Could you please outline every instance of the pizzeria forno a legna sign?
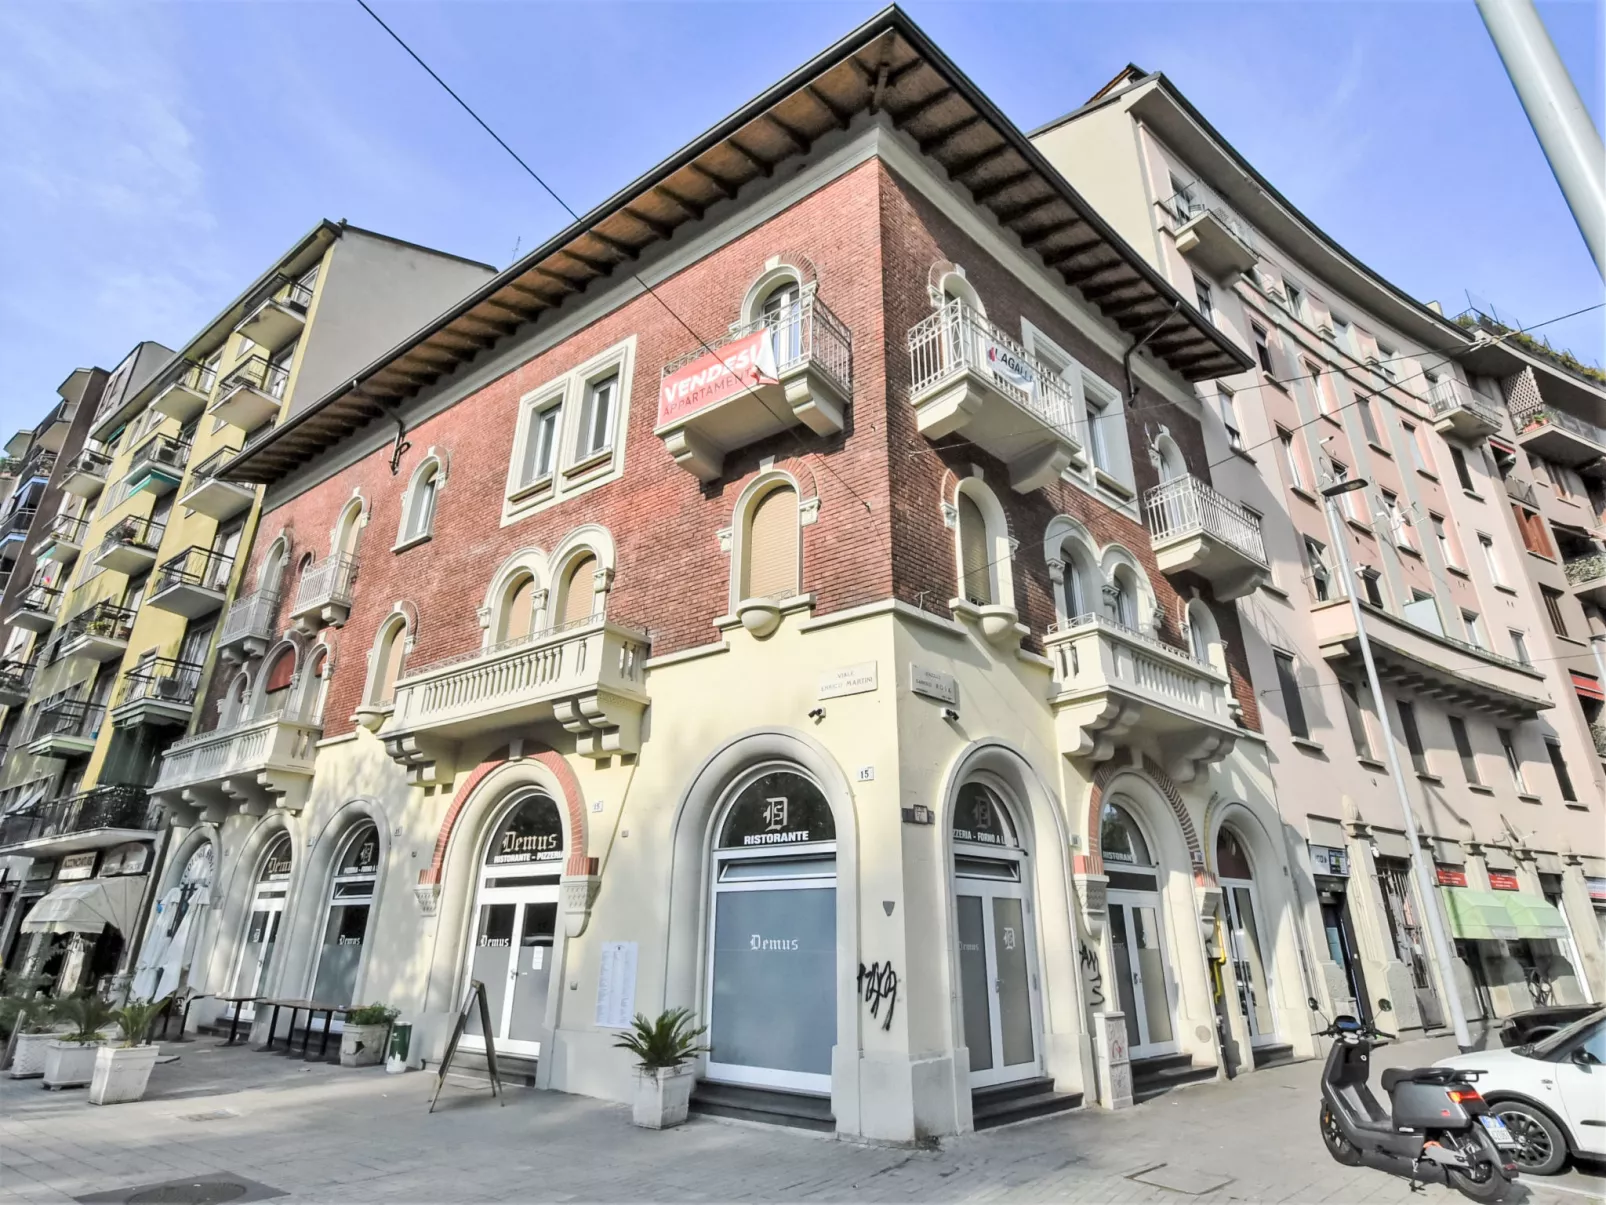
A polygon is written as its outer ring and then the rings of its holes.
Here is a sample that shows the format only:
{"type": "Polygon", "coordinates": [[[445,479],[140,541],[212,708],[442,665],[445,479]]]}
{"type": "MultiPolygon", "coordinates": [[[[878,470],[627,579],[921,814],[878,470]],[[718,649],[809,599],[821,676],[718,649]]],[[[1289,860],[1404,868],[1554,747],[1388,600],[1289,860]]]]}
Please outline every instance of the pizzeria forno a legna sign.
{"type": "Polygon", "coordinates": [[[657,424],[660,428],[728,399],[748,389],[778,384],[772,332],[767,326],[751,334],[726,344],[719,349],[693,360],[662,381],[657,424]]]}

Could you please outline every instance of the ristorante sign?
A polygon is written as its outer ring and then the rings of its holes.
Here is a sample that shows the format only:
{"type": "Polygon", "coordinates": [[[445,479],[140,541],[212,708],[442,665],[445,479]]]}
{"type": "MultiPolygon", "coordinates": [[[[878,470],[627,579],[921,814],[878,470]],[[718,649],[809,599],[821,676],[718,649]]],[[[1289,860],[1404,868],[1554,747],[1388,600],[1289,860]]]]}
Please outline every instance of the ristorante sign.
{"type": "Polygon", "coordinates": [[[715,351],[694,360],[662,380],[657,425],[661,428],[751,389],[778,385],[772,330],[765,328],[726,344],[715,351]]]}

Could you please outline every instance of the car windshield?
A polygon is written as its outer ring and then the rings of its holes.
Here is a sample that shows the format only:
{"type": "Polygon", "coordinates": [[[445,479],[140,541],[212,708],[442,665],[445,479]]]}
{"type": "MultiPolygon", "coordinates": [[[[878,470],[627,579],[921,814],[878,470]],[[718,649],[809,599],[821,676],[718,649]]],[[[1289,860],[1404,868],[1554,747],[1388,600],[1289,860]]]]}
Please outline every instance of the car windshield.
{"type": "Polygon", "coordinates": [[[1534,1044],[1529,1047],[1529,1053],[1534,1057],[1542,1059],[1548,1058],[1558,1049],[1570,1043],[1577,1037],[1591,1027],[1601,1025],[1606,1019],[1606,1010],[1581,1019],[1534,1044]]]}

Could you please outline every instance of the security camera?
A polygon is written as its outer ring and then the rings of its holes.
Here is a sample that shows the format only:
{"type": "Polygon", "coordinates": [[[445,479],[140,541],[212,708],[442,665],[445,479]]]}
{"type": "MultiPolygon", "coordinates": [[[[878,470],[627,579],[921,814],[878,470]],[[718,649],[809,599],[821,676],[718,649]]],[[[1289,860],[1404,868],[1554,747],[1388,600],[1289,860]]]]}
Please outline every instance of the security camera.
{"type": "Polygon", "coordinates": [[[825,717],[825,709],[821,707],[816,707],[808,712],[808,718],[815,720],[817,722],[821,720],[825,717]]]}
{"type": "Polygon", "coordinates": [[[960,717],[956,709],[949,707],[945,707],[942,712],[942,716],[946,721],[953,722],[957,722],[960,717]]]}

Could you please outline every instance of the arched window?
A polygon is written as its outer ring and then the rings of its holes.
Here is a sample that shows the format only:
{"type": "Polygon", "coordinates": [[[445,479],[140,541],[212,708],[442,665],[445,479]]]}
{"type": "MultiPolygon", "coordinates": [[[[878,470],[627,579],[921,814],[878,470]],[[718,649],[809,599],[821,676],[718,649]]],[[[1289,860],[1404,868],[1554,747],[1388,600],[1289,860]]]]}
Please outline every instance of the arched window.
{"type": "Polygon", "coordinates": [[[361,497],[354,497],[343,510],[336,526],[332,552],[336,556],[353,556],[357,553],[364,514],[364,506],[361,497]]]}
{"type": "Polygon", "coordinates": [[[1155,440],[1155,449],[1161,481],[1166,482],[1180,479],[1188,475],[1186,462],[1178,445],[1168,434],[1162,434],[1155,440]]]}
{"type": "Polygon", "coordinates": [[[320,646],[311,654],[305,692],[306,703],[304,713],[314,720],[322,720],[329,682],[330,657],[328,648],[320,646]]]}
{"type": "Polygon", "coordinates": [[[1216,845],[1216,871],[1219,878],[1228,879],[1251,880],[1253,876],[1247,854],[1236,834],[1228,827],[1224,825],[1219,832],[1216,845]]]}
{"type": "Polygon", "coordinates": [[[441,483],[441,465],[433,458],[424,462],[415,473],[404,496],[402,523],[397,542],[403,544],[429,536],[432,532],[437,496],[441,483]]]}
{"type": "Polygon", "coordinates": [[[1275,1041],[1276,1020],[1271,1003],[1270,976],[1251,865],[1245,846],[1236,832],[1224,824],[1218,834],[1215,850],[1217,876],[1224,890],[1229,949],[1233,962],[1240,1010],[1248,1027],[1253,1046],[1275,1041]]]}
{"type": "Polygon", "coordinates": [[[562,608],[559,621],[562,625],[581,622],[592,617],[595,597],[595,573],[598,565],[595,556],[585,553],[574,560],[564,579],[562,608]]]}
{"type": "Polygon", "coordinates": [[[1152,867],[1154,863],[1146,842],[1138,825],[1126,808],[1112,801],[1105,804],[1102,810],[1100,848],[1104,861],[1133,866],[1152,867]]]}
{"type": "Polygon", "coordinates": [[[743,579],[739,593],[741,599],[763,598],[778,599],[793,597],[800,592],[799,571],[800,534],[797,492],[789,485],[780,485],[763,494],[747,512],[743,542],[743,579]]]}
{"type": "Polygon", "coordinates": [[[1220,659],[1220,633],[1213,614],[1203,600],[1196,598],[1188,603],[1186,612],[1188,621],[1190,645],[1195,659],[1209,665],[1217,665],[1220,659]]]}
{"type": "Polygon", "coordinates": [[[785,279],[771,289],[760,305],[760,317],[773,333],[777,369],[783,369],[797,359],[801,351],[802,329],[801,321],[802,311],[801,290],[796,279],[785,279]]]}
{"type": "Polygon", "coordinates": [[[958,499],[959,546],[961,573],[961,596],[967,601],[979,607],[994,604],[989,563],[989,544],[986,523],[979,506],[966,494],[961,494],[958,499]]]}
{"type": "Polygon", "coordinates": [[[498,627],[495,637],[496,643],[520,640],[529,636],[534,629],[534,613],[537,588],[534,576],[528,573],[522,573],[515,577],[506,588],[498,617],[498,627]]]}
{"type": "Polygon", "coordinates": [[[939,287],[941,302],[944,306],[956,303],[985,317],[985,308],[975,288],[971,285],[961,269],[954,267],[941,276],[939,287]]]}
{"type": "Polygon", "coordinates": [[[219,705],[219,727],[226,728],[243,721],[249,694],[249,676],[242,672],[231,681],[219,705]]]}
{"type": "Polygon", "coordinates": [[[369,699],[372,706],[385,707],[394,703],[396,683],[400,676],[406,649],[407,620],[397,615],[382,626],[375,647],[369,699]]]}
{"type": "Polygon", "coordinates": [[[262,563],[258,576],[258,587],[260,591],[270,594],[278,594],[282,586],[283,576],[289,553],[288,542],[281,536],[270,548],[262,563]]]}
{"type": "Polygon", "coordinates": [[[1139,626],[1138,605],[1138,587],[1135,575],[1129,566],[1120,565],[1113,572],[1107,593],[1110,617],[1117,623],[1127,628],[1136,630],[1139,626]]]}
{"type": "Polygon", "coordinates": [[[296,662],[295,648],[283,647],[263,672],[262,681],[260,714],[271,714],[278,711],[288,709],[295,680],[296,662]]]}

